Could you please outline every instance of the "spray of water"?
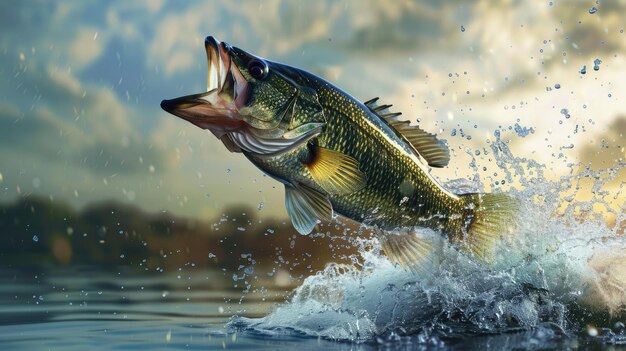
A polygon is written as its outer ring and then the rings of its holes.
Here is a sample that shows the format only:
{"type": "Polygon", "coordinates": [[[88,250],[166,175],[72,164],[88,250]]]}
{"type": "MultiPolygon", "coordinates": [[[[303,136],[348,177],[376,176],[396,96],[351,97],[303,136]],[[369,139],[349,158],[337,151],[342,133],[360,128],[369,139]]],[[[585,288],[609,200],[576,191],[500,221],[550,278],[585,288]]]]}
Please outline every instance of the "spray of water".
{"type": "MultiPolygon", "coordinates": [[[[545,179],[543,166],[531,160],[514,157],[497,132],[490,151],[508,184],[519,184],[519,189],[509,188],[508,192],[521,202],[516,232],[500,243],[493,263],[485,264],[449,245],[442,246],[440,265],[427,275],[418,276],[393,265],[381,252],[376,239],[357,239],[353,244],[360,246],[358,261],[351,265],[331,263],[322,271],[308,278],[294,291],[290,300],[265,317],[257,319],[235,317],[228,326],[233,329],[273,335],[284,333],[354,341],[389,340],[404,335],[412,335],[423,342],[438,343],[441,337],[535,329],[543,329],[543,335],[567,334],[590,328],[609,327],[600,331],[614,342],[626,342],[622,324],[615,322],[626,318],[626,237],[622,232],[626,222],[623,199],[624,180],[620,181],[619,175],[625,170],[624,163],[602,171],[585,170],[573,171],[581,165],[570,165],[572,172],[555,181],[545,179]],[[587,183],[592,199],[579,200],[576,195],[587,183]],[[613,218],[613,224],[606,224],[607,215],[613,218]]],[[[481,191],[482,185],[458,180],[447,183],[448,187],[457,192],[481,191]]]]}

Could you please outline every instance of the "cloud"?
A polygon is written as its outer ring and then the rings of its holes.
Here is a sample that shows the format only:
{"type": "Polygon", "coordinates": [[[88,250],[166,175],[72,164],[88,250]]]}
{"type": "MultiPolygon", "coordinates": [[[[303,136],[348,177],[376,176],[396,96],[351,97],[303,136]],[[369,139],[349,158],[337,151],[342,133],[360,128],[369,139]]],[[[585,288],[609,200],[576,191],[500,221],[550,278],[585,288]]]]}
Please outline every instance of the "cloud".
{"type": "MultiPolygon", "coordinates": [[[[205,86],[206,62],[203,44],[205,35],[213,35],[245,50],[319,74],[361,100],[377,96],[410,119],[447,139],[455,153],[450,169],[432,171],[459,177],[472,171],[466,151],[487,148],[496,128],[504,129],[513,153],[547,163],[555,177],[566,169],[564,161],[591,160],[597,168],[613,159],[593,154],[608,150],[585,145],[589,139],[616,137],[613,132],[601,132],[606,125],[618,130],[613,117],[625,115],[622,92],[626,90],[626,64],[622,56],[626,34],[620,33],[626,1],[603,2],[594,16],[588,13],[589,4],[554,1],[553,5],[516,1],[391,2],[378,0],[293,2],[285,1],[202,1],[177,3],[152,0],[111,4],[74,2],[0,4],[0,91],[0,130],[3,183],[14,196],[18,184],[24,194],[31,191],[68,198],[76,204],[112,197],[136,201],[150,210],[163,208],[191,214],[209,213],[231,203],[247,202],[255,207],[263,200],[267,211],[284,214],[282,189],[239,155],[228,153],[213,136],[157,109],[160,100],[195,92],[205,86]],[[523,139],[508,129],[516,123],[536,131],[523,139]],[[451,135],[452,127],[472,136],[472,140],[451,135]],[[595,57],[603,60],[600,71],[591,70],[595,57]],[[568,109],[572,118],[564,119],[560,109],[568,109]],[[588,69],[587,76],[577,73],[585,63],[588,69]]],[[[477,159],[481,165],[494,161],[483,155],[477,159]]]]}
{"type": "Polygon", "coordinates": [[[165,19],[161,20],[155,32],[154,37],[148,49],[148,55],[147,57],[149,65],[160,65],[164,73],[168,76],[181,71],[185,71],[194,66],[192,63],[203,60],[198,55],[203,44],[203,36],[201,41],[200,27],[204,20],[210,23],[217,17],[217,13],[213,11],[202,11],[197,9],[187,11],[181,15],[169,15],[165,19]]]}
{"type": "Polygon", "coordinates": [[[72,67],[82,68],[92,63],[99,58],[103,51],[103,46],[105,45],[102,38],[97,29],[88,27],[82,27],[76,31],[75,36],[71,43],[69,45],[69,56],[72,60],[71,63],[72,67]]]}
{"type": "Polygon", "coordinates": [[[604,169],[617,166],[619,164],[626,164],[626,115],[620,115],[605,127],[603,132],[598,134],[595,138],[590,139],[591,142],[583,147],[579,154],[580,160],[584,165],[589,165],[594,169],[604,169]]]}
{"type": "Polygon", "coordinates": [[[25,192],[35,191],[71,199],[80,194],[81,198],[73,200],[83,203],[106,197],[127,198],[121,193],[116,194],[107,186],[119,180],[124,188],[141,188],[143,182],[137,176],[150,177],[152,169],[164,170],[163,151],[154,146],[138,132],[138,113],[130,106],[123,103],[108,89],[79,82],[75,77],[66,71],[53,68],[44,69],[31,65],[16,78],[3,81],[0,86],[8,96],[0,104],[0,157],[3,161],[1,170],[7,187],[25,192]],[[20,90],[10,90],[13,84],[20,86],[20,90]]]}

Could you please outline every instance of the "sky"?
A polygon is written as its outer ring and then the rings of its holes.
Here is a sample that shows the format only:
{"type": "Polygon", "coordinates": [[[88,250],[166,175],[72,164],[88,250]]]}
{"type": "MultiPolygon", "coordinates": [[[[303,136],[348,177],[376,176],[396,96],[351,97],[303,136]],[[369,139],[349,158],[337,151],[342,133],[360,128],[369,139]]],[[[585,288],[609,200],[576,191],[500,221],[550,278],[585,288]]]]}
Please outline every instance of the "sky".
{"type": "Polygon", "coordinates": [[[490,172],[495,161],[483,152],[495,138],[494,131],[500,127],[513,154],[544,164],[546,176],[554,178],[569,173],[568,164],[579,162],[599,170],[624,162],[626,122],[626,1],[384,1],[159,1],[38,1],[0,2],[0,203],[35,195],[81,207],[97,201],[113,200],[133,204],[147,211],[164,211],[202,218],[219,215],[225,206],[243,204],[265,215],[285,216],[283,187],[259,171],[240,154],[230,154],[213,135],[160,110],[160,100],[204,91],[207,66],[203,43],[207,34],[266,58],[296,66],[323,77],[363,101],[377,96],[426,130],[438,133],[452,148],[451,166],[431,171],[442,180],[478,175],[487,186],[499,179],[490,172]],[[480,167],[471,167],[472,157],[480,167]]]}

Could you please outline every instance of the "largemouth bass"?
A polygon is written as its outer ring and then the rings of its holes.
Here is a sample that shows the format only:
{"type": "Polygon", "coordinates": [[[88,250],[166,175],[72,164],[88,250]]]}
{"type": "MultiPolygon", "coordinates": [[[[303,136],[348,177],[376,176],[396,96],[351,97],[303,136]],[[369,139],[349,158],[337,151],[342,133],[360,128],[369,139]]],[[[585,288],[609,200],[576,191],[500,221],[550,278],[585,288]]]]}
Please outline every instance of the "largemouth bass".
{"type": "Polygon", "coordinates": [[[435,246],[432,237],[415,228],[424,227],[432,229],[468,251],[487,261],[491,257],[495,241],[510,230],[516,207],[514,200],[503,194],[455,194],[442,187],[430,174],[429,167],[445,167],[450,159],[446,143],[388,110],[390,105],[379,104],[377,97],[363,103],[323,79],[305,71],[256,56],[208,36],[204,42],[208,59],[208,91],[161,102],[163,109],[202,128],[210,130],[232,152],[241,153],[265,173],[284,184],[286,207],[294,228],[301,234],[310,234],[318,223],[331,221],[335,213],[359,222],[373,230],[388,258],[406,268],[415,269],[432,260],[435,246]]]}

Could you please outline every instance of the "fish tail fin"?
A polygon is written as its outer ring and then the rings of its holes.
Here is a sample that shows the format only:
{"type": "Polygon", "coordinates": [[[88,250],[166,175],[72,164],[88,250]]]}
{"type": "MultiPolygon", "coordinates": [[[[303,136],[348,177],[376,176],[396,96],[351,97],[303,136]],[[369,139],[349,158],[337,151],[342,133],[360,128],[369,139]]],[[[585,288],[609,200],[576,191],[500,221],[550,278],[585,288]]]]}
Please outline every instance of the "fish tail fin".
{"type": "Polygon", "coordinates": [[[465,200],[467,210],[469,210],[463,219],[464,227],[462,241],[464,249],[474,254],[486,262],[492,262],[494,257],[496,244],[502,239],[512,233],[515,227],[516,219],[520,204],[517,199],[509,195],[501,193],[497,193],[477,194],[461,194],[461,198],[465,200]]]}
{"type": "Polygon", "coordinates": [[[438,236],[419,232],[411,229],[403,231],[378,231],[376,236],[381,244],[383,250],[392,263],[400,265],[403,269],[408,270],[421,275],[426,275],[434,269],[438,264],[436,252],[440,245],[441,241],[438,236]]]}

